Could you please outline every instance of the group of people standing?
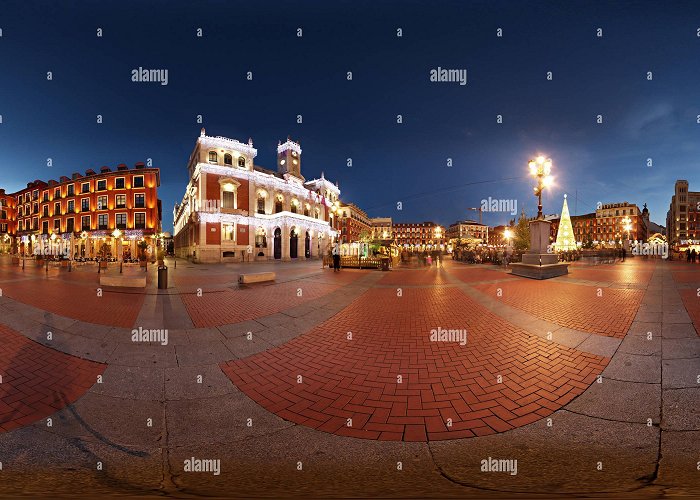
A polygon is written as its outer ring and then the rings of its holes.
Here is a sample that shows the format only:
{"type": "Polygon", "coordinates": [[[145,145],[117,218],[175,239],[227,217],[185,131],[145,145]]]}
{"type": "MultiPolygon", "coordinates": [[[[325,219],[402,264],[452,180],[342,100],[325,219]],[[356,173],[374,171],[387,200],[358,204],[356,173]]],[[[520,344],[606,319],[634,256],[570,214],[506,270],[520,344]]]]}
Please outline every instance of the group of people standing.
{"type": "Polygon", "coordinates": [[[694,248],[691,250],[689,247],[686,251],[686,258],[688,263],[693,262],[691,263],[695,263],[697,258],[698,258],[698,254],[694,248]]]}

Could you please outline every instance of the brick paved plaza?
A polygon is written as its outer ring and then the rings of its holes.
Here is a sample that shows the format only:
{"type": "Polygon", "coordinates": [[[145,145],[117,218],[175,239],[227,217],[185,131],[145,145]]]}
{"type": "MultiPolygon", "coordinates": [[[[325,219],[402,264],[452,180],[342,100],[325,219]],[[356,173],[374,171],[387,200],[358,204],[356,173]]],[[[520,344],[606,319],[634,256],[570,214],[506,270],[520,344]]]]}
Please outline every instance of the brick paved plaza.
{"type": "MultiPolygon", "coordinates": [[[[633,497],[692,492],[700,487],[700,292],[700,265],[638,258],[599,266],[572,265],[569,275],[542,282],[513,276],[502,268],[445,261],[442,268],[399,268],[391,271],[322,269],[319,262],[195,265],[183,260],[169,260],[170,289],[157,290],[154,268],[149,270],[146,290],[100,288],[97,267],[55,268],[20,267],[0,260],[0,430],[1,494],[50,490],[68,496],[78,485],[96,494],[280,496],[298,495],[329,496],[487,497],[600,492],[612,497],[633,497]],[[221,460],[220,472],[183,473],[183,462],[192,457],[221,460]],[[238,287],[240,272],[274,270],[275,283],[238,287]],[[482,459],[517,460],[517,472],[481,472],[482,459]],[[466,339],[431,339],[431,331],[465,331],[466,339]],[[133,331],[167,331],[167,338],[133,339],[133,331]]],[[[106,273],[119,273],[116,264],[106,273]]]]}

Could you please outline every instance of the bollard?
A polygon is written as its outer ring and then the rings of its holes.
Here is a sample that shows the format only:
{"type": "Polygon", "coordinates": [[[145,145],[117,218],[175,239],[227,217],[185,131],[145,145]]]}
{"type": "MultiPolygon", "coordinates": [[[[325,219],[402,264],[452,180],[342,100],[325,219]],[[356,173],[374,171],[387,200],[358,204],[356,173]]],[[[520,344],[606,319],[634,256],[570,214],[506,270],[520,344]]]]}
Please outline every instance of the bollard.
{"type": "Polygon", "coordinates": [[[177,267],[177,261],[175,258],[175,263],[174,266],[176,270],[177,267]]]}
{"type": "Polygon", "coordinates": [[[98,260],[97,262],[98,274],[100,274],[100,261],[98,260]]]}
{"type": "Polygon", "coordinates": [[[46,274],[48,274],[49,263],[47,259],[46,262],[46,274]]]}
{"type": "Polygon", "coordinates": [[[22,264],[22,269],[24,272],[25,268],[25,259],[23,255],[22,264]]]}
{"type": "Polygon", "coordinates": [[[123,261],[121,261],[120,264],[120,274],[122,274],[123,266],[123,261]]]}

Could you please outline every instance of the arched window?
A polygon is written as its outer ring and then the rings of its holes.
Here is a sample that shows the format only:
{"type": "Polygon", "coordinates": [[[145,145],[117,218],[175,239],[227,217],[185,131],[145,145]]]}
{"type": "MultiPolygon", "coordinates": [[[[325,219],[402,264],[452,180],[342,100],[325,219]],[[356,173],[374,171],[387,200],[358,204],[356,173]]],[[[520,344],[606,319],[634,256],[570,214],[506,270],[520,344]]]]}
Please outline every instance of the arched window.
{"type": "Polygon", "coordinates": [[[309,204],[306,204],[304,208],[304,215],[308,217],[309,215],[310,217],[310,208],[309,204]]]}
{"type": "Polygon", "coordinates": [[[283,211],[283,204],[282,197],[280,196],[278,196],[275,201],[275,213],[278,213],[283,211]]]}
{"type": "Polygon", "coordinates": [[[265,198],[261,195],[263,194],[258,194],[257,203],[257,213],[260,214],[265,214],[265,198]]]}
{"type": "Polygon", "coordinates": [[[213,162],[214,163],[218,162],[218,156],[216,152],[214,151],[210,151],[209,154],[209,162],[213,162]]]}
{"type": "Polygon", "coordinates": [[[245,168],[246,166],[246,164],[245,157],[241,156],[238,159],[238,167],[241,168],[245,168]]]}
{"type": "Polygon", "coordinates": [[[224,164],[227,165],[232,165],[232,155],[228,153],[227,152],[224,156],[224,164]]]}
{"type": "Polygon", "coordinates": [[[298,200],[294,199],[291,203],[291,212],[294,213],[298,213],[298,204],[299,204],[298,200]]]}

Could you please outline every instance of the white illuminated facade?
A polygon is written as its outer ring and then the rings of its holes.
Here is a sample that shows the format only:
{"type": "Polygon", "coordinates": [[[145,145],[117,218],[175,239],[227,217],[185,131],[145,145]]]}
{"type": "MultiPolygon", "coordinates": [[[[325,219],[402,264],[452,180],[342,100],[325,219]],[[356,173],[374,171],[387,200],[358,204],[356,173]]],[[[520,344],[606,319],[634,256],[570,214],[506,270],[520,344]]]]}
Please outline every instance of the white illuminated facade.
{"type": "Polygon", "coordinates": [[[307,182],[301,174],[301,146],[290,139],[277,146],[277,170],[268,170],[253,164],[257,153],[251,140],[246,143],[222,137],[207,136],[203,128],[189,161],[188,167],[190,178],[184,197],[174,210],[174,240],[176,256],[192,259],[198,262],[218,262],[278,259],[283,260],[318,258],[327,252],[336,236],[331,208],[338,200],[340,192],[338,187],[322,177],[307,182]]]}

